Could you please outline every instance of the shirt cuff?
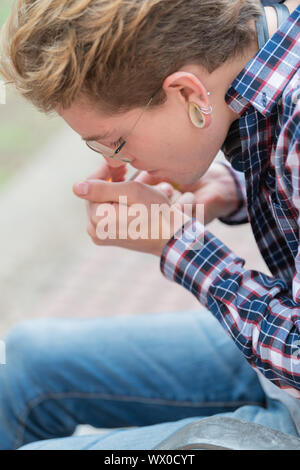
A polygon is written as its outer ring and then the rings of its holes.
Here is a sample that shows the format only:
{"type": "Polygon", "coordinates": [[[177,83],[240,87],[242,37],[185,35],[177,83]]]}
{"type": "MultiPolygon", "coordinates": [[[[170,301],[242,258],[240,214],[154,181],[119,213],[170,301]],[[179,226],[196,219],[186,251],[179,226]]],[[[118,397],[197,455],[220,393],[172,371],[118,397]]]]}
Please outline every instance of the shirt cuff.
{"type": "Polygon", "coordinates": [[[169,280],[174,281],[189,290],[197,297],[201,304],[209,308],[208,296],[209,290],[211,285],[221,279],[224,281],[224,272],[231,271],[230,267],[239,264],[244,267],[245,260],[236,255],[222,242],[210,232],[205,229],[204,225],[193,218],[184,225],[181,230],[171,238],[164,248],[160,260],[160,268],[163,275],[169,280]]]}

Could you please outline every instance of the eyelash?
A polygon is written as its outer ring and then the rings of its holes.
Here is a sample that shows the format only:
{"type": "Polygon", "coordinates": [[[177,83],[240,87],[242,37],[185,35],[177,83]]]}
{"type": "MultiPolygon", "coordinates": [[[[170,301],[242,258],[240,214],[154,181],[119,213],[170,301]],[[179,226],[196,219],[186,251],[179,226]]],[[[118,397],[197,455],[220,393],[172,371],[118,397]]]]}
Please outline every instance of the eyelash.
{"type": "Polygon", "coordinates": [[[114,147],[118,147],[122,144],[123,140],[122,136],[119,140],[113,143],[110,143],[110,145],[114,147]]]}

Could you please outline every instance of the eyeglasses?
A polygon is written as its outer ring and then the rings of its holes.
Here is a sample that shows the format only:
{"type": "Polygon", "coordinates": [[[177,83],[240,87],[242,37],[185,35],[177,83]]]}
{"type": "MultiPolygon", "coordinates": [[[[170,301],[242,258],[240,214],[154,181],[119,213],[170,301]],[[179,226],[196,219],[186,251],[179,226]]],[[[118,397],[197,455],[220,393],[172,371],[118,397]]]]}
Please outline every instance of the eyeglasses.
{"type": "Polygon", "coordinates": [[[157,90],[151,98],[143,111],[136,122],[127,135],[126,140],[123,140],[120,146],[115,150],[96,141],[86,141],[87,146],[92,150],[104,156],[120,161],[127,163],[131,163],[131,160],[125,157],[119,157],[118,155],[124,147],[126,143],[128,138],[136,127],[138,123],[150,105],[155,96],[159,90],[157,90]]]}

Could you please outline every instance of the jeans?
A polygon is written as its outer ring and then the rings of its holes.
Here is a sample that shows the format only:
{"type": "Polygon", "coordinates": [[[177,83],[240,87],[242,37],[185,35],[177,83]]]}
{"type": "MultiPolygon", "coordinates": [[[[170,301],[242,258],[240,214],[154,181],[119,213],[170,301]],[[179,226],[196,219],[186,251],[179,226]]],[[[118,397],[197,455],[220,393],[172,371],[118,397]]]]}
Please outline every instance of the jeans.
{"type": "Polygon", "coordinates": [[[222,415],[264,425],[293,436],[298,436],[288,411],[280,402],[270,400],[266,397],[255,372],[213,316],[205,308],[197,312],[183,312],[82,319],[48,318],[27,320],[14,326],[6,336],[6,365],[0,365],[0,449],[99,450],[152,449],[178,429],[195,420],[214,415],[222,415]],[[87,424],[100,428],[109,428],[100,435],[74,436],[74,432],[78,424],[87,424]]]}

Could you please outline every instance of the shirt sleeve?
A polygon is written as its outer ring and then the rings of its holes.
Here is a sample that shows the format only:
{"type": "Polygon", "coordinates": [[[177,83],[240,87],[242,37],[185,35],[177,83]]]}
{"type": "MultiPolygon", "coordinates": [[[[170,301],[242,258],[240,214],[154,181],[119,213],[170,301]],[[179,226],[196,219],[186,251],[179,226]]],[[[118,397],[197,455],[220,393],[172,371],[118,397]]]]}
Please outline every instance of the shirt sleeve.
{"type": "MultiPolygon", "coordinates": [[[[245,269],[245,260],[239,257],[209,231],[198,220],[191,218],[174,236],[166,245],[162,253],[160,263],[161,270],[165,277],[185,287],[213,314],[233,340],[253,368],[256,369],[277,386],[300,400],[300,244],[296,247],[294,261],[294,273],[291,279],[276,278],[255,270],[245,269]]],[[[286,114],[276,146],[276,152],[280,158],[285,169],[285,174],[289,174],[289,203],[293,209],[285,220],[286,236],[289,237],[292,223],[297,225],[300,234],[300,106],[299,93],[297,89],[288,100],[290,112],[286,114]]]]}
{"type": "MultiPolygon", "coordinates": [[[[281,278],[275,278],[255,270],[244,269],[245,260],[239,257],[209,231],[197,220],[193,218],[188,221],[166,245],[162,253],[160,263],[161,270],[167,279],[174,281],[188,289],[216,318],[233,340],[253,368],[257,370],[277,386],[300,400],[300,243],[295,256],[295,271],[292,279],[287,281],[281,278]]],[[[299,91],[288,100],[297,103],[289,117],[285,118],[278,140],[276,152],[283,157],[286,174],[290,174],[291,187],[290,201],[294,209],[292,217],[300,229],[300,108],[299,91]]],[[[287,236],[289,236],[289,227],[287,223],[287,236]]]]}
{"type": "Polygon", "coordinates": [[[218,162],[226,167],[231,174],[233,178],[236,188],[238,196],[239,203],[237,208],[234,212],[229,215],[225,217],[220,217],[219,220],[224,223],[228,225],[238,225],[250,222],[249,221],[247,209],[247,203],[246,186],[244,173],[236,170],[231,166],[229,162],[225,161],[218,162]]]}
{"type": "Polygon", "coordinates": [[[237,256],[223,243],[195,219],[190,219],[181,230],[180,237],[176,234],[167,244],[162,253],[160,265],[162,272],[167,279],[174,281],[186,288],[213,314],[234,341],[252,367],[259,370],[265,377],[295,397],[300,398],[300,360],[298,356],[300,349],[300,301],[296,302],[290,297],[288,287],[282,279],[276,279],[262,273],[244,268],[245,260],[237,256]]]}

